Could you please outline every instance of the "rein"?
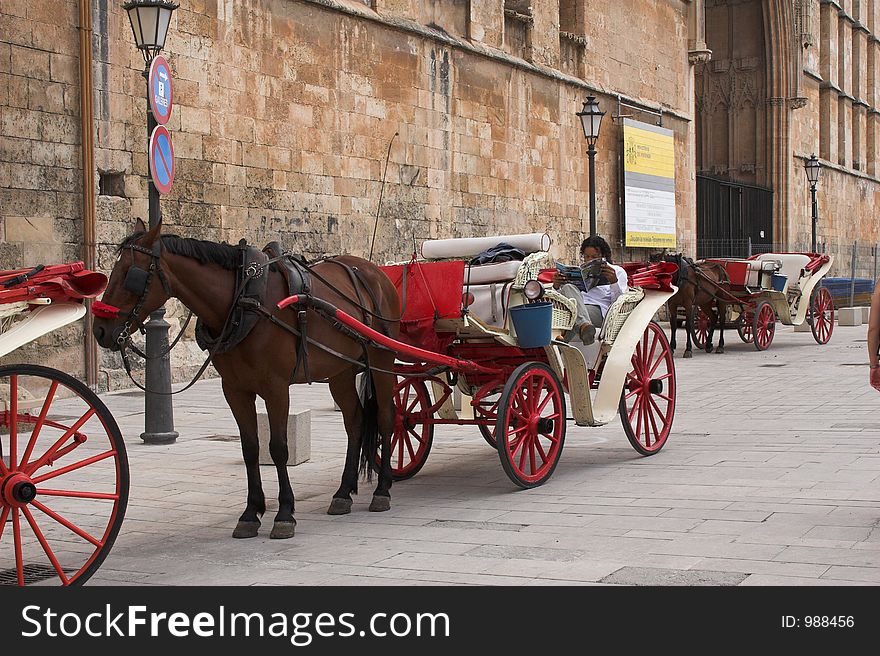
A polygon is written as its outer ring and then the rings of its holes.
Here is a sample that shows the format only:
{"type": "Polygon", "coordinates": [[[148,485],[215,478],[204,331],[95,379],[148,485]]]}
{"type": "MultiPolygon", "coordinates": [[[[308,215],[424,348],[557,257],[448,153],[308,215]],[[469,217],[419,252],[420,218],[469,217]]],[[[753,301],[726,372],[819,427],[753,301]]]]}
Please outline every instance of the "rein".
{"type": "MultiPolygon", "coordinates": [[[[138,301],[126,314],[124,324],[115,337],[126,373],[135,385],[144,392],[169,396],[183,392],[192,387],[204,373],[223,343],[223,337],[239,304],[258,313],[275,325],[296,336],[303,342],[313,345],[331,355],[365,370],[370,369],[391,374],[395,372],[373,367],[366,362],[349,357],[315,340],[276,317],[260,303],[250,299],[248,304],[243,303],[242,297],[250,280],[262,274],[271,264],[290,257],[285,253],[264,263],[242,262],[238,268],[243,274],[238,281],[231,305],[217,340],[192,380],[183,388],[170,392],[151,390],[141,384],[134,378],[127,351],[131,351],[147,361],[166,356],[179,343],[194,312],[189,311],[187,318],[173,342],[161,353],[150,357],[131,343],[132,329],[139,322],[141,334],[145,333],[142,321],[138,321],[138,316],[144,306],[154,274],[159,277],[166,295],[172,297],[172,291],[161,265],[161,239],[157,239],[152,250],[134,243],[128,246],[132,251],[132,263],[135,251],[149,255],[151,259],[149,269],[145,270],[133,264],[129,267],[123,285],[126,290],[138,296],[138,301]]],[[[364,306],[358,283],[365,287],[376,308],[377,304],[372,291],[361,279],[356,269],[330,258],[323,258],[315,263],[298,262],[301,266],[345,300],[364,312],[365,321],[369,323],[367,315],[389,323],[399,322],[400,318],[388,319],[364,306]],[[358,297],[357,302],[313,270],[314,264],[322,261],[333,262],[348,272],[358,297]]],[[[91,312],[99,318],[117,318],[122,310],[100,301],[94,301],[91,312]]],[[[333,321],[334,327],[348,337],[362,345],[366,358],[367,339],[337,321],[333,321]]],[[[302,348],[293,372],[295,376],[301,360],[305,360],[305,371],[308,380],[307,352],[302,348]]],[[[406,295],[404,286],[403,308],[405,309],[406,295]]],[[[372,344],[377,348],[388,349],[382,345],[372,344]]]]}

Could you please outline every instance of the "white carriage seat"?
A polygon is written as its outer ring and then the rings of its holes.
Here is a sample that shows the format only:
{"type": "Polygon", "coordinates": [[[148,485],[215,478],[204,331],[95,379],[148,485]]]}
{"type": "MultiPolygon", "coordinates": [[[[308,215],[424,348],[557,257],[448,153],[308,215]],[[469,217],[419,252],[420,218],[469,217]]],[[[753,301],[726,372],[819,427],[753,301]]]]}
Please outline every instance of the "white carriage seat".
{"type": "Polygon", "coordinates": [[[758,256],[756,259],[762,261],[776,261],[782,264],[777,274],[788,277],[783,289],[783,293],[787,292],[792,285],[797,285],[805,267],[811,261],[808,256],[801,254],[794,254],[766,253],[758,256]]]}
{"type": "Polygon", "coordinates": [[[464,288],[475,298],[468,308],[470,314],[474,315],[484,323],[499,328],[503,328],[508,305],[511,281],[472,285],[464,288]]]}

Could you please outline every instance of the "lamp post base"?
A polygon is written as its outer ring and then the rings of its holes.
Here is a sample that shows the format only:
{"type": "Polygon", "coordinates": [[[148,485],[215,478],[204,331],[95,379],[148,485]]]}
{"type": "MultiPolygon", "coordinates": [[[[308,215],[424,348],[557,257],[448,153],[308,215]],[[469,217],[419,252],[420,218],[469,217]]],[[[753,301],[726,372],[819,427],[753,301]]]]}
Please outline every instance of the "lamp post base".
{"type": "Polygon", "coordinates": [[[163,433],[149,433],[145,432],[140,435],[141,439],[147,444],[167,444],[174,443],[179,435],[179,433],[175,431],[163,433]]]}

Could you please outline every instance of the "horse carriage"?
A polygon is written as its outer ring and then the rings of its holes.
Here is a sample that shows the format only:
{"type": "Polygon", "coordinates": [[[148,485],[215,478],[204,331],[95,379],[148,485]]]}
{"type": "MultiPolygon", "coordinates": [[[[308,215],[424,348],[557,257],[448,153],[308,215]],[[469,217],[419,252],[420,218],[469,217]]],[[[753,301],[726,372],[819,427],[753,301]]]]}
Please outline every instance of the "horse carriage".
{"type": "MultiPolygon", "coordinates": [[[[544,247],[550,243],[546,235],[530,235],[543,245],[523,260],[472,266],[466,261],[481,249],[498,242],[515,242],[517,237],[447,240],[424,244],[448,257],[438,260],[416,260],[382,267],[405,301],[398,341],[370,332],[356,320],[336,314],[348,327],[393,350],[396,354],[394,398],[397,413],[390,447],[392,475],[396,481],[412,477],[422,468],[431,450],[435,425],[476,425],[486,441],[497,450],[503,470],[516,485],[529,489],[547,481],[558,464],[566,434],[568,393],[574,422],[581,427],[607,424],[618,413],[631,446],[644,455],[654,454],[664,446],[672,425],[676,395],[675,369],[666,336],[652,318],[676,288],[670,284],[674,267],[666,263],[634,266],[628,271],[632,288],[611,305],[595,349],[582,349],[558,339],[575,324],[576,304],[538,279],[556,265],[544,247]],[[535,343],[517,330],[513,314],[545,304],[551,322],[544,338],[535,343]],[[456,412],[453,401],[456,387],[464,399],[461,413],[456,412]]],[[[281,306],[302,300],[294,298],[282,301],[281,306]]]]}
{"type": "MultiPolygon", "coordinates": [[[[29,364],[0,365],[0,575],[0,584],[23,585],[57,582],[66,585],[83,583],[97,570],[113,545],[123,519],[128,498],[129,476],[125,446],[116,421],[98,396],[80,381],[57,369],[29,364]]],[[[0,358],[26,344],[81,318],[86,312],[82,299],[95,297],[106,287],[107,276],[85,269],[82,262],[0,272],[0,358]]]]}
{"type": "MultiPolygon", "coordinates": [[[[833,265],[833,258],[827,254],[811,253],[761,253],[746,259],[715,258],[704,261],[724,268],[726,280],[706,283],[715,302],[720,318],[721,337],[719,342],[723,347],[723,327],[735,328],[743,342],[754,344],[755,348],[762,351],[768,349],[773,341],[777,319],[781,324],[799,326],[808,323],[815,341],[820,345],[829,342],[834,326],[834,305],[830,292],[819,283],[833,265]]],[[[714,322],[700,305],[694,305],[693,340],[700,349],[711,343],[714,322]]]]}

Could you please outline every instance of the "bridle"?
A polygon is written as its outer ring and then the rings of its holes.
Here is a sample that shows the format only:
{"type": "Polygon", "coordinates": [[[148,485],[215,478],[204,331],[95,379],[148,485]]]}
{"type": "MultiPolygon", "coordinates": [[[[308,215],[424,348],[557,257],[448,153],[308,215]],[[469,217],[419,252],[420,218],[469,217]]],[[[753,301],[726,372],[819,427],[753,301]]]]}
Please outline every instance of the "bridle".
{"type": "MultiPolygon", "coordinates": [[[[185,331],[192,316],[191,309],[177,336],[163,352],[156,355],[148,356],[130,342],[134,326],[139,325],[138,329],[142,334],[146,333],[140,314],[146,301],[154,274],[158,276],[166,294],[171,297],[172,291],[167,278],[161,267],[161,240],[157,240],[151,250],[133,242],[127,246],[131,251],[132,262],[123,281],[123,288],[138,297],[137,303],[127,312],[123,325],[115,331],[114,341],[118,344],[126,369],[128,364],[125,349],[129,348],[144,359],[155,359],[166,356],[178,343],[185,331]],[[151,256],[150,264],[147,270],[136,265],[134,258],[135,251],[151,256]]],[[[95,301],[92,306],[92,312],[96,317],[113,319],[117,318],[122,310],[118,308],[100,301],[95,301]]]]}

